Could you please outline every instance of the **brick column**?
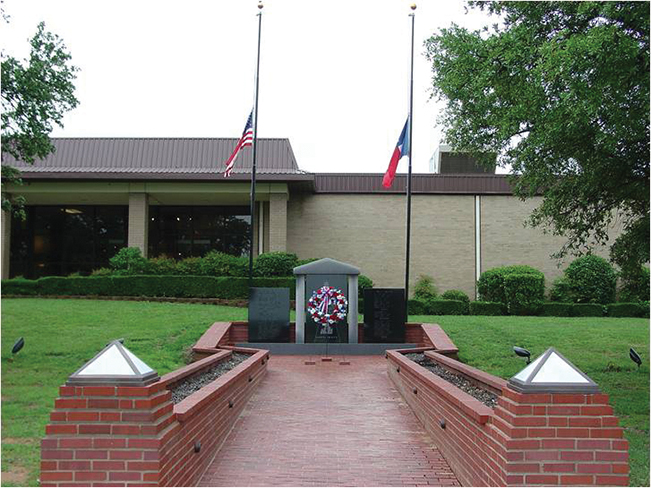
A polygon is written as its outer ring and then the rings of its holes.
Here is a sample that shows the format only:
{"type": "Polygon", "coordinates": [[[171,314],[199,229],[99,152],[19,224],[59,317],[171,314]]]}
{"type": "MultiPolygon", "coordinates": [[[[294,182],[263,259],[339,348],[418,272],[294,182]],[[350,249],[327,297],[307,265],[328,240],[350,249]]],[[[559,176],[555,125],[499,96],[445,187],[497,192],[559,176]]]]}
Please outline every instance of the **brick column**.
{"type": "Polygon", "coordinates": [[[85,386],[62,386],[46,429],[46,436],[41,443],[41,486],[78,486],[109,483],[113,486],[158,486],[160,473],[160,447],[179,430],[179,426],[174,416],[170,393],[161,381],[145,387],[85,386]]]}
{"type": "Polygon", "coordinates": [[[9,279],[10,255],[11,229],[11,213],[9,212],[2,211],[1,226],[1,240],[0,244],[2,257],[1,266],[1,279],[9,279]]]}
{"type": "Polygon", "coordinates": [[[590,485],[628,486],[628,441],[623,438],[623,429],[618,426],[618,419],[613,416],[613,409],[608,404],[608,395],[597,393],[587,394],[519,393],[506,386],[496,406],[494,423],[499,442],[505,449],[502,453],[506,486],[541,485],[590,485]]]}
{"type": "Polygon", "coordinates": [[[269,251],[271,252],[287,250],[287,194],[271,194],[270,196],[269,208],[270,220],[269,232],[270,240],[269,251]]]}
{"type": "Polygon", "coordinates": [[[149,214],[148,195],[145,193],[131,193],[129,196],[129,211],[128,234],[128,247],[138,247],[146,258],[147,257],[148,247],[148,236],[149,214]]]}

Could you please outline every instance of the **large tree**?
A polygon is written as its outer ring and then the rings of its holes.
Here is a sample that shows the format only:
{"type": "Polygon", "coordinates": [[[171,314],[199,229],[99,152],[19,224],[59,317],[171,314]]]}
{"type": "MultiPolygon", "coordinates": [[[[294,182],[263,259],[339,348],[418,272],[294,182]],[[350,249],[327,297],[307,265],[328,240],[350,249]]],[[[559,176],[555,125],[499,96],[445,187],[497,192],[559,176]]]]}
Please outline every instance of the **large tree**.
{"type": "Polygon", "coordinates": [[[441,31],[426,41],[426,55],[432,63],[434,94],[447,102],[442,119],[447,141],[455,147],[481,155],[498,154],[498,164],[512,168],[514,190],[522,199],[542,193],[543,201],[529,218],[530,223],[567,237],[567,242],[556,255],[579,254],[607,241],[609,224],[616,218],[622,222],[624,231],[611,247],[611,257],[620,267],[634,269],[649,259],[649,2],[469,2],[469,7],[485,10],[495,17],[495,24],[480,31],[471,31],[455,25],[441,31]]]}
{"type": "Polygon", "coordinates": [[[73,83],[78,69],[70,63],[71,57],[61,39],[56,35],[46,31],[44,23],[39,23],[35,36],[30,40],[31,50],[29,59],[22,62],[13,57],[2,54],[1,76],[2,117],[2,152],[3,156],[2,173],[2,209],[24,215],[22,208],[25,201],[20,197],[7,198],[4,192],[6,183],[20,184],[19,171],[5,164],[4,155],[8,153],[17,159],[31,164],[38,158],[44,158],[55,150],[49,138],[54,124],[63,127],[62,119],[64,114],[78,105],[74,92],[75,88],[73,83]]]}

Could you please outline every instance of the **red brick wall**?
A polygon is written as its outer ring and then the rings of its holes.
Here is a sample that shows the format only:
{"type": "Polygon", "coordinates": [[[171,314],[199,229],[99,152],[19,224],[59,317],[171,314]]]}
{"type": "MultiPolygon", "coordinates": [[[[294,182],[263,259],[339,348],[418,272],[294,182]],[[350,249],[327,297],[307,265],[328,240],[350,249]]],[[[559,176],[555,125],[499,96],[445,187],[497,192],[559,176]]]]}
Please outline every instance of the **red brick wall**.
{"type": "Polygon", "coordinates": [[[268,356],[267,351],[259,351],[240,365],[176,405],[171,403],[171,394],[165,386],[172,382],[170,375],[147,387],[78,387],[62,386],[41,446],[41,486],[154,486],[163,485],[190,486],[196,483],[203,470],[225,438],[258,383],[265,373],[268,356]],[[196,440],[202,444],[200,453],[193,453],[196,440]]]}
{"type": "MultiPolygon", "coordinates": [[[[578,485],[628,485],[628,444],[608,402],[607,394],[523,394],[513,391],[500,379],[482,372],[476,373],[464,365],[459,365],[459,372],[470,377],[494,391],[502,385],[497,407],[491,409],[395,351],[389,351],[387,355],[389,376],[432,437],[463,485],[483,486],[578,485]],[[445,419],[445,430],[440,425],[441,419],[445,419]]],[[[456,361],[443,357],[441,364],[454,370],[456,361]]],[[[437,356],[426,352],[429,357],[437,356]]]]}

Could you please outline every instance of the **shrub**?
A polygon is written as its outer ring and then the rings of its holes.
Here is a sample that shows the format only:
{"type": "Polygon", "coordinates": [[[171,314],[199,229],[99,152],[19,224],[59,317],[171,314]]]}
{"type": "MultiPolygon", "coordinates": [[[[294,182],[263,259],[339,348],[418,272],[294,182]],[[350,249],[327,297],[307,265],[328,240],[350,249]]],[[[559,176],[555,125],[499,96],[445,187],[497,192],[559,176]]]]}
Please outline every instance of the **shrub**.
{"type": "Polygon", "coordinates": [[[641,301],[640,304],[642,308],[642,317],[649,318],[650,316],[650,302],[648,301],[641,301]]]}
{"type": "MultiPolygon", "coordinates": [[[[30,282],[31,294],[50,295],[86,295],[197,298],[247,299],[249,291],[247,278],[199,276],[162,276],[140,275],[121,275],[123,276],[68,277],[46,277],[30,282]]],[[[294,299],[295,295],[293,278],[254,278],[253,285],[257,287],[284,287],[290,289],[290,296],[294,299]]],[[[17,293],[21,285],[14,280],[6,280],[2,282],[4,294],[17,293]]]]}
{"type": "Polygon", "coordinates": [[[254,266],[254,272],[256,276],[267,277],[285,277],[293,275],[293,270],[298,264],[298,259],[296,254],[281,252],[272,252],[268,253],[264,253],[257,257],[254,266]]]}
{"type": "Polygon", "coordinates": [[[198,276],[203,275],[204,270],[202,265],[203,261],[203,258],[197,257],[189,257],[177,262],[176,267],[176,273],[179,275],[191,275],[198,276]]]}
{"type": "Polygon", "coordinates": [[[620,291],[620,301],[635,302],[648,301],[650,294],[650,272],[648,267],[641,266],[637,272],[622,272],[620,275],[622,285],[620,291]]]}
{"type": "Polygon", "coordinates": [[[607,315],[610,317],[642,317],[645,312],[644,308],[641,304],[637,302],[631,303],[620,303],[607,304],[607,315]]]}
{"type": "Polygon", "coordinates": [[[363,300],[364,290],[367,289],[373,288],[373,283],[371,279],[364,275],[359,274],[358,279],[358,300],[363,300]]]}
{"type": "Polygon", "coordinates": [[[504,277],[511,274],[530,274],[538,276],[542,278],[544,288],[544,274],[531,266],[523,265],[508,266],[495,268],[486,271],[482,273],[477,283],[477,289],[481,301],[496,302],[506,304],[507,300],[504,284],[504,277]]]}
{"type": "Polygon", "coordinates": [[[217,277],[223,277],[227,276],[236,277],[245,277],[248,273],[248,258],[244,257],[238,257],[213,250],[207,253],[201,260],[199,265],[199,269],[202,275],[217,277]]]}
{"type": "Polygon", "coordinates": [[[314,262],[319,260],[323,258],[308,258],[306,259],[302,259],[297,261],[297,265],[295,266],[300,266],[314,262]]]}
{"type": "Polygon", "coordinates": [[[507,310],[510,315],[534,315],[538,313],[544,297],[544,277],[537,274],[508,274],[503,276],[507,310]]]}
{"type": "Polygon", "coordinates": [[[557,302],[572,303],[574,302],[571,291],[569,281],[563,276],[556,279],[553,283],[551,288],[549,297],[551,302],[557,302]]]}
{"type": "Polygon", "coordinates": [[[122,275],[142,274],[146,272],[148,267],[148,263],[147,259],[143,257],[139,248],[131,247],[126,247],[117,252],[109,261],[111,269],[114,270],[115,274],[122,275]]]}
{"type": "Polygon", "coordinates": [[[575,303],[572,308],[573,316],[578,317],[602,317],[604,314],[604,308],[602,305],[593,303],[575,303]]]}
{"type": "Polygon", "coordinates": [[[2,280],[2,295],[38,295],[38,284],[36,280],[28,280],[20,278],[16,278],[8,280],[2,280]]]}
{"type": "Polygon", "coordinates": [[[468,303],[470,302],[468,295],[464,292],[460,290],[456,290],[452,289],[453,290],[448,290],[441,295],[441,298],[448,300],[457,300],[462,301],[468,303]]]}
{"type": "Polygon", "coordinates": [[[147,274],[156,275],[173,275],[177,274],[177,261],[171,258],[163,256],[158,257],[149,259],[148,264],[147,274]]]}
{"type": "Polygon", "coordinates": [[[615,271],[608,261],[600,257],[592,255],[587,255],[576,259],[571,263],[565,271],[565,275],[569,283],[571,292],[576,303],[594,303],[605,304],[615,302],[616,282],[616,275],[615,271]]]}
{"type": "Polygon", "coordinates": [[[546,302],[541,305],[539,315],[543,316],[562,317],[569,317],[573,316],[574,303],[550,302],[546,302]]]}
{"type": "Polygon", "coordinates": [[[414,287],[413,294],[414,298],[423,300],[432,299],[437,296],[437,291],[432,277],[425,275],[420,275],[414,287]]]}
{"type": "Polygon", "coordinates": [[[427,306],[424,300],[418,299],[409,299],[407,303],[408,311],[408,315],[426,315],[427,306]]]}
{"type": "Polygon", "coordinates": [[[426,315],[468,315],[468,303],[458,300],[446,300],[433,298],[435,299],[431,299],[425,300],[425,307],[426,315]]]}
{"type": "Polygon", "coordinates": [[[500,316],[506,314],[505,305],[501,303],[495,302],[478,301],[474,301],[469,303],[469,311],[470,315],[500,316]]]}
{"type": "Polygon", "coordinates": [[[113,271],[109,268],[100,268],[92,271],[90,276],[109,276],[113,275],[113,271]]]}

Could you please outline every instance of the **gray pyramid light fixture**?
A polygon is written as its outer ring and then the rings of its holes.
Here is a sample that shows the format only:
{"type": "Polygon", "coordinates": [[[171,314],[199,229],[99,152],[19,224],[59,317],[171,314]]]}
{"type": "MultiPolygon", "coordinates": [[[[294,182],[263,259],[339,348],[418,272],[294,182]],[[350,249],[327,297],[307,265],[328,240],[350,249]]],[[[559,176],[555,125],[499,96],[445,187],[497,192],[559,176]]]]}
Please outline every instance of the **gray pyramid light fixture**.
{"type": "Polygon", "coordinates": [[[67,384],[72,386],[87,385],[145,386],[158,381],[159,377],[157,373],[125,347],[118,339],[111,342],[98,354],[68,378],[67,384]]]}
{"type": "Polygon", "coordinates": [[[577,368],[561,354],[553,348],[549,348],[545,353],[529,364],[521,371],[509,380],[509,386],[516,391],[524,393],[596,393],[600,391],[598,385],[591,379],[577,368]]]}

